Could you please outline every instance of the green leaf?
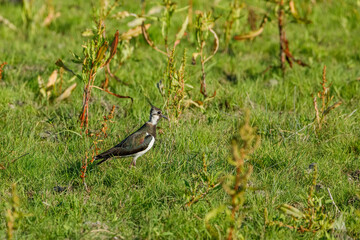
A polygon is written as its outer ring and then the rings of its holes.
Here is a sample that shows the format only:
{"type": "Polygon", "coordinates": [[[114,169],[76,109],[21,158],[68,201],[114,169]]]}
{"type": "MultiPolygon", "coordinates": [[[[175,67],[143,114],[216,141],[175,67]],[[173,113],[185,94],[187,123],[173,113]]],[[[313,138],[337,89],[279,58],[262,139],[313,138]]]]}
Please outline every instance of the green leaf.
{"type": "Polygon", "coordinates": [[[287,204],[284,204],[280,206],[280,210],[287,214],[292,216],[296,218],[304,218],[304,216],[305,216],[303,212],[302,212],[298,209],[294,207],[287,204]]]}

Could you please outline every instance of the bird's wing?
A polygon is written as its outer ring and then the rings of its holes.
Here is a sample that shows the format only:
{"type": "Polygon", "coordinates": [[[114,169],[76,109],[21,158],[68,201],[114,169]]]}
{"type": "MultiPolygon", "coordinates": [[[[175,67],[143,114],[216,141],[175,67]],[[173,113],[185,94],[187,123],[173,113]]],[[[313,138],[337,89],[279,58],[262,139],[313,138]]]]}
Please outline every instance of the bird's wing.
{"type": "MultiPolygon", "coordinates": [[[[142,151],[146,149],[150,143],[152,141],[153,137],[152,135],[146,135],[146,133],[142,134],[135,134],[131,135],[127,138],[121,143],[110,149],[98,155],[95,159],[106,159],[110,158],[114,156],[129,156],[142,151]]],[[[99,164],[103,162],[102,160],[101,162],[97,164],[99,164]]]]}
{"type": "Polygon", "coordinates": [[[146,136],[148,136],[147,132],[146,131],[142,131],[138,132],[139,131],[135,132],[122,141],[122,142],[115,146],[116,147],[126,148],[126,149],[135,147],[141,145],[145,140],[146,136]]]}

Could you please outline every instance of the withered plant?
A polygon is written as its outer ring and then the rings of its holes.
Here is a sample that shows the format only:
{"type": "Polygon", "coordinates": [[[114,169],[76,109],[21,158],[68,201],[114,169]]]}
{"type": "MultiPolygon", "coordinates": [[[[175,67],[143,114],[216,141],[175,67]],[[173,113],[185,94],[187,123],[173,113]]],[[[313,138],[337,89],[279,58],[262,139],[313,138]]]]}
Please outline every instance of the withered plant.
{"type": "Polygon", "coordinates": [[[217,231],[210,225],[210,220],[220,213],[225,212],[226,217],[229,221],[229,225],[226,232],[227,236],[227,239],[239,239],[241,235],[238,231],[241,225],[244,215],[242,207],[245,201],[245,194],[248,187],[248,181],[252,172],[252,167],[249,163],[246,167],[245,162],[249,157],[260,145],[260,137],[256,133],[256,129],[250,125],[250,112],[246,110],[246,114],[244,123],[237,134],[233,137],[231,145],[232,153],[232,159],[228,161],[234,166],[235,174],[230,174],[223,179],[222,184],[223,188],[229,197],[229,201],[223,205],[214,209],[205,216],[205,224],[210,233],[215,237],[219,237],[217,231]]]}
{"type": "Polygon", "coordinates": [[[113,118],[115,110],[115,105],[113,105],[111,110],[109,114],[108,115],[103,117],[102,125],[100,129],[92,133],[87,134],[92,138],[92,144],[89,150],[90,151],[86,151],[84,159],[82,161],[81,173],[80,178],[81,178],[85,188],[87,192],[90,192],[85,181],[87,168],[88,166],[89,160],[90,158],[90,163],[93,163],[95,156],[99,155],[98,154],[98,151],[102,149],[98,147],[98,143],[103,141],[108,135],[107,136],[108,125],[109,121],[111,124],[111,119],[113,118]]]}
{"type": "Polygon", "coordinates": [[[219,178],[220,172],[212,173],[208,172],[208,162],[205,153],[203,153],[203,167],[201,172],[193,176],[195,183],[194,185],[190,184],[190,182],[185,179],[185,184],[187,188],[188,192],[187,198],[188,198],[187,202],[184,206],[189,207],[202,199],[206,197],[211,190],[215,189],[221,185],[221,183],[218,178],[219,178]]]}
{"type": "MultiPolygon", "coordinates": [[[[293,64],[293,61],[299,65],[302,66],[308,66],[307,64],[300,60],[295,58],[292,54],[289,48],[289,42],[287,38],[286,37],[285,26],[286,16],[284,6],[285,0],[282,0],[278,1],[278,17],[277,15],[279,33],[280,53],[279,52],[280,59],[280,63],[281,69],[284,75],[286,69],[285,62],[286,60],[291,68],[292,68],[293,64]]],[[[290,8],[291,9],[295,9],[295,4],[293,0],[291,0],[287,2],[290,8]]],[[[294,13],[294,11],[291,12],[294,13]]]]}
{"type": "Polygon", "coordinates": [[[201,70],[200,85],[200,93],[204,96],[204,101],[214,98],[216,95],[216,91],[214,91],[213,95],[209,96],[207,92],[206,78],[205,67],[205,63],[209,61],[216,53],[219,47],[219,39],[216,33],[213,29],[214,25],[214,20],[211,15],[211,13],[204,13],[200,11],[196,11],[196,21],[194,26],[195,34],[196,38],[197,52],[192,54],[192,64],[195,65],[196,63],[196,58],[200,57],[201,70]],[[210,38],[210,32],[214,39],[214,43],[212,49],[210,53],[206,53],[206,49],[205,47],[210,38]]]}
{"type": "Polygon", "coordinates": [[[107,8],[105,3],[101,5],[103,6],[100,10],[100,14],[96,23],[96,31],[91,39],[87,43],[83,45],[83,56],[81,57],[73,53],[74,58],[73,62],[82,64],[82,74],[80,75],[75,73],[67,67],[64,64],[60,58],[55,64],[72,73],[84,82],[83,100],[81,112],[79,118],[81,128],[85,128],[86,134],[88,130],[89,108],[89,100],[90,102],[92,87],[101,90],[119,98],[128,98],[132,100],[132,98],[128,96],[123,96],[110,92],[107,88],[104,89],[95,85],[95,80],[98,73],[102,68],[107,67],[109,73],[109,65],[116,53],[119,40],[119,34],[118,30],[114,35],[111,46],[105,36],[105,19],[107,18],[111,11],[117,3],[117,0],[113,5],[107,8]]]}
{"type": "MultiPolygon", "coordinates": [[[[268,15],[270,15],[273,10],[277,10],[276,16],[278,28],[279,36],[279,57],[280,67],[284,76],[286,67],[286,61],[292,69],[294,62],[303,67],[309,66],[301,60],[294,57],[290,50],[289,46],[289,42],[286,36],[285,26],[286,22],[286,18],[291,16],[295,19],[297,23],[302,23],[306,24],[310,23],[309,19],[300,17],[298,12],[296,9],[294,0],[277,0],[279,1],[266,0],[269,2],[274,3],[274,7],[268,13],[264,15],[263,19],[258,29],[250,31],[250,32],[245,34],[234,36],[234,39],[239,41],[243,40],[252,39],[262,34],[264,30],[265,25],[269,19],[268,15]]],[[[263,72],[265,72],[273,66],[271,66],[263,72]]]]}
{"type": "Polygon", "coordinates": [[[313,172],[312,183],[309,189],[308,194],[306,198],[306,207],[302,210],[287,204],[282,204],[279,208],[281,211],[291,217],[289,222],[276,221],[269,218],[268,213],[266,208],[264,213],[265,217],[265,224],[268,226],[273,226],[284,227],[296,231],[300,233],[310,232],[316,234],[320,237],[325,237],[328,239],[330,239],[329,231],[333,229],[335,218],[334,214],[327,212],[323,203],[323,197],[319,197],[314,194],[316,187],[318,174],[317,165],[314,165],[313,172]]]}
{"type": "Polygon", "coordinates": [[[321,86],[322,86],[322,90],[317,93],[317,95],[313,96],[313,102],[315,113],[315,122],[314,127],[315,131],[317,131],[321,130],[323,125],[326,121],[326,116],[333,110],[341,105],[342,103],[343,102],[339,101],[331,105],[332,101],[334,97],[330,95],[330,90],[331,84],[328,84],[326,77],[326,66],[324,66],[323,70],[321,86]],[[321,99],[321,105],[320,110],[317,101],[318,98],[321,99]]]}

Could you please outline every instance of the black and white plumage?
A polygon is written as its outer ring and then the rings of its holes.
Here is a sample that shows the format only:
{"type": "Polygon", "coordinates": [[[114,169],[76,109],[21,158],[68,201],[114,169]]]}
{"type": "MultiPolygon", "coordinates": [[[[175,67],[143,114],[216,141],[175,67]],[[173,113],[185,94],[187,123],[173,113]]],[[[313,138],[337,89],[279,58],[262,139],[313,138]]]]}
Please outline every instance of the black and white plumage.
{"type": "Polygon", "coordinates": [[[131,166],[135,166],[137,158],[138,158],[150,150],[153,146],[155,142],[156,134],[156,128],[158,121],[162,118],[168,118],[163,115],[160,109],[152,106],[150,113],[150,119],[140,128],[135,132],[130,135],[118,144],[112,148],[96,156],[94,160],[102,160],[96,164],[98,165],[102,163],[113,157],[133,157],[133,162],[132,160],[131,166]]]}

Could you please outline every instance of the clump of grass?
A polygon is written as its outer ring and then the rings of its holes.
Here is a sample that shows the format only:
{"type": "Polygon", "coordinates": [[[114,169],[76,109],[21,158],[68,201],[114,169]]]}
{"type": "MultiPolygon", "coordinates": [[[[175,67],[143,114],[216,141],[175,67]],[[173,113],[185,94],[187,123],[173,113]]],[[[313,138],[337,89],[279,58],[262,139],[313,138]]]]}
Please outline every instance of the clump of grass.
{"type": "Polygon", "coordinates": [[[332,238],[329,233],[333,228],[335,220],[335,216],[325,211],[324,205],[322,201],[323,197],[319,197],[314,194],[316,187],[318,174],[317,165],[314,165],[312,183],[309,190],[307,197],[306,206],[303,211],[297,208],[287,204],[282,204],[279,208],[280,210],[292,218],[287,222],[270,220],[268,216],[267,209],[265,209],[265,224],[269,226],[275,226],[284,227],[296,231],[300,233],[310,232],[316,234],[320,237],[332,238]]]}
{"type": "MultiPolygon", "coordinates": [[[[208,13],[204,13],[200,11],[196,11],[196,21],[194,26],[195,34],[196,38],[197,52],[192,54],[192,64],[195,65],[197,57],[200,57],[201,70],[200,85],[200,92],[203,96],[205,100],[209,98],[211,99],[216,96],[216,90],[212,96],[209,96],[207,92],[206,76],[205,69],[205,64],[215,55],[218,50],[219,46],[219,39],[217,33],[213,30],[214,24],[215,24],[210,12],[208,13]],[[210,33],[214,36],[214,43],[212,51],[208,55],[205,51],[205,46],[209,39],[210,33]]],[[[200,101],[201,105],[204,103],[200,101]]]]}
{"type": "Polygon", "coordinates": [[[217,188],[221,184],[218,179],[219,177],[220,172],[213,173],[209,173],[207,169],[208,169],[208,162],[205,153],[203,153],[203,166],[202,170],[199,174],[195,176],[196,181],[194,186],[193,184],[193,187],[185,178],[185,184],[188,190],[188,200],[185,206],[188,207],[196,203],[207,196],[210,191],[217,188]]]}
{"type": "Polygon", "coordinates": [[[240,129],[238,134],[233,137],[231,145],[232,149],[232,159],[228,161],[234,166],[235,173],[229,175],[224,178],[222,184],[223,188],[229,197],[229,201],[226,203],[208,213],[205,218],[205,224],[207,228],[213,236],[219,237],[217,233],[208,221],[213,218],[219,213],[224,212],[229,220],[229,225],[226,232],[227,234],[227,239],[237,239],[243,237],[238,231],[241,225],[244,215],[242,211],[242,207],[245,201],[245,194],[248,187],[248,181],[252,172],[252,165],[245,166],[246,159],[259,147],[261,138],[256,133],[256,128],[250,126],[250,112],[247,110],[244,123],[240,129]]]}
{"type": "Polygon", "coordinates": [[[317,131],[321,130],[323,126],[326,121],[326,116],[333,110],[341,105],[342,103],[343,102],[339,101],[331,105],[330,105],[334,97],[330,95],[330,90],[331,84],[328,84],[328,82],[326,78],[326,66],[324,66],[323,70],[321,86],[322,86],[322,90],[317,93],[317,97],[313,95],[313,102],[315,113],[315,122],[314,127],[315,131],[317,131]],[[318,97],[321,101],[321,105],[320,110],[317,101],[318,97]]]}

